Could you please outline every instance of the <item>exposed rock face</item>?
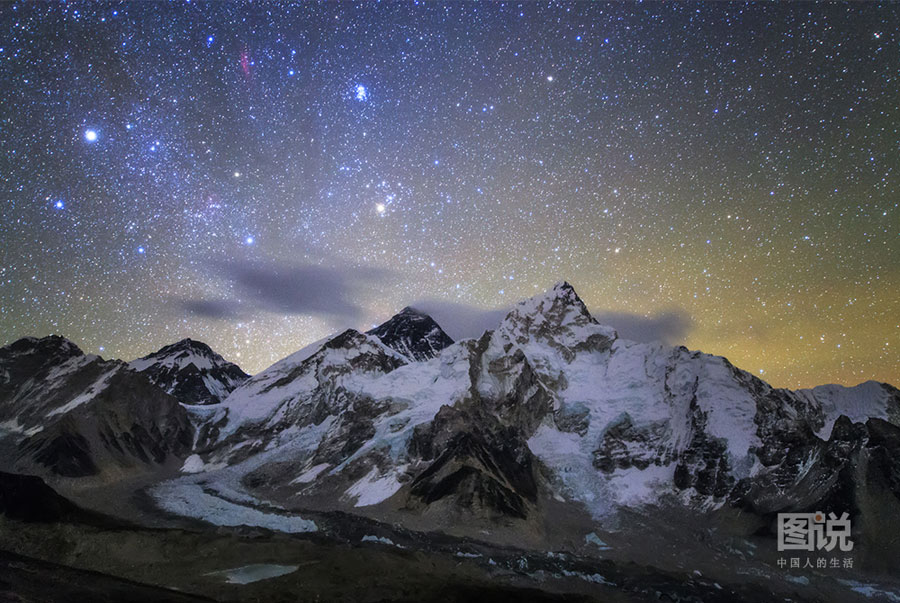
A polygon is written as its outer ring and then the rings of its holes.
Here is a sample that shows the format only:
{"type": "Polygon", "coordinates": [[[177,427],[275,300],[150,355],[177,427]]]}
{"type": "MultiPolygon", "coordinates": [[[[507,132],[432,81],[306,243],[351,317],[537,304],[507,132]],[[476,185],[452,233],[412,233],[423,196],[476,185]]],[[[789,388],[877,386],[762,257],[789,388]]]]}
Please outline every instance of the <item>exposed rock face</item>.
{"type": "Polygon", "coordinates": [[[384,323],[366,333],[378,337],[384,344],[410,359],[416,361],[427,360],[436,356],[445,348],[455,343],[431,317],[410,307],[405,307],[400,312],[384,323]]]}
{"type": "Polygon", "coordinates": [[[152,382],[184,404],[197,405],[217,404],[249,377],[237,365],[225,360],[204,343],[187,338],[174,344],[168,345],[154,353],[128,363],[131,368],[146,375],[152,382]]]}
{"type": "Polygon", "coordinates": [[[193,429],[184,410],[177,401],[121,362],[84,354],[74,344],[60,337],[49,337],[42,339],[24,339],[0,349],[0,437],[5,446],[16,445],[16,458],[7,458],[4,466],[67,477],[104,476],[112,477],[136,468],[146,469],[188,455],[193,439],[193,429]]]}
{"type": "Polygon", "coordinates": [[[659,451],[653,449],[653,443],[657,441],[665,430],[665,422],[655,422],[639,427],[635,425],[630,415],[624,413],[620,418],[611,422],[603,435],[599,447],[593,452],[594,458],[593,464],[598,469],[608,474],[618,469],[627,469],[634,467],[645,470],[650,464],[665,465],[671,462],[671,458],[660,456],[659,451]]]}
{"type": "Polygon", "coordinates": [[[497,419],[476,409],[463,409],[443,407],[429,426],[415,434],[415,445],[423,460],[432,460],[415,478],[410,485],[407,507],[420,509],[434,504],[457,515],[460,511],[480,517],[525,519],[537,501],[538,489],[534,457],[528,449],[520,431],[514,427],[502,425],[497,419]]]}
{"type": "MultiPolygon", "coordinates": [[[[765,516],[784,511],[807,511],[827,509],[837,513],[847,512],[853,516],[870,503],[871,489],[900,501],[900,464],[896,455],[900,452],[900,426],[872,417],[864,423],[853,423],[843,414],[835,421],[830,440],[826,441],[816,439],[805,446],[797,445],[778,467],[752,480],[742,480],[731,493],[736,503],[765,516]]],[[[899,517],[900,509],[895,509],[899,517]]]]}

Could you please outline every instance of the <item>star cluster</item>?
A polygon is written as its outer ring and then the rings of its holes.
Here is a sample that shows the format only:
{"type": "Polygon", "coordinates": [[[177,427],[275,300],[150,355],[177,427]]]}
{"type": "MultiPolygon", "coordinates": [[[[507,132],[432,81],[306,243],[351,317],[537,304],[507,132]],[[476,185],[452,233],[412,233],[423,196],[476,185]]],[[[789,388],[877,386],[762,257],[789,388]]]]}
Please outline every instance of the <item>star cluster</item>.
{"type": "Polygon", "coordinates": [[[778,386],[795,387],[827,382],[900,381],[900,178],[900,11],[893,4],[571,3],[76,3],[4,3],[0,8],[0,321],[4,343],[18,336],[61,333],[95,354],[131,359],[185,336],[199,338],[252,373],[334,330],[340,321],[365,328],[418,299],[439,299],[486,308],[502,307],[568,279],[592,309],[651,317],[670,312],[686,319],[685,346],[722,355],[778,386]],[[223,278],[223,265],[301,265],[350,275],[358,311],[286,311],[283,302],[246,306],[258,283],[250,276],[223,278]]]}

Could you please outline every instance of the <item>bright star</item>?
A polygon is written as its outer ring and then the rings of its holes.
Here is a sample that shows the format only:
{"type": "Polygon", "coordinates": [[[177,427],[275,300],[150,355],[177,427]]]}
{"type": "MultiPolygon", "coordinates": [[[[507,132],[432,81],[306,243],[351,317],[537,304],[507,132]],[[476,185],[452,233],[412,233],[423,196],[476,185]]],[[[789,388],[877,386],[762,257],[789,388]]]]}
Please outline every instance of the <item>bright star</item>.
{"type": "Polygon", "coordinates": [[[145,249],[142,245],[141,247],[138,247],[137,251],[139,254],[143,254],[145,253],[145,249]]]}
{"type": "Polygon", "coordinates": [[[554,76],[550,75],[546,77],[548,82],[552,82],[554,78],[552,77],[554,76]]]}
{"type": "Polygon", "coordinates": [[[54,205],[56,209],[63,209],[64,207],[64,203],[62,200],[58,200],[54,205]]]}
{"type": "Polygon", "coordinates": [[[248,236],[247,238],[246,236],[245,243],[248,245],[253,245],[255,240],[254,239],[252,236],[248,236]]]}
{"type": "Polygon", "coordinates": [[[241,174],[239,171],[235,171],[233,174],[234,178],[240,178],[241,174]]]}
{"type": "Polygon", "coordinates": [[[375,208],[377,213],[381,215],[385,213],[386,209],[386,205],[383,203],[376,203],[375,208]]]}
{"type": "Polygon", "coordinates": [[[366,87],[363,85],[357,85],[356,90],[356,99],[361,102],[367,101],[368,96],[366,87]]]}
{"type": "Polygon", "coordinates": [[[93,142],[97,140],[98,136],[97,132],[92,129],[87,129],[84,133],[84,138],[89,142],[93,142]]]}

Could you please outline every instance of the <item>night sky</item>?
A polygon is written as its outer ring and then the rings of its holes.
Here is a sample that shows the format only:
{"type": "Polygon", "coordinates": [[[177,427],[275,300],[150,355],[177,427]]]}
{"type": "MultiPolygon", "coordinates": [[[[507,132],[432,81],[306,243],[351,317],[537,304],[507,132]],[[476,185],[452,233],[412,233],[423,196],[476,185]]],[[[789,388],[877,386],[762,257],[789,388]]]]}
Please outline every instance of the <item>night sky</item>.
{"type": "MultiPolygon", "coordinates": [[[[411,302],[465,324],[568,279],[595,314],[635,339],[653,337],[720,355],[780,387],[877,380],[898,383],[900,339],[900,9],[899,5],[739,4],[436,3],[322,4],[91,3],[0,5],[0,332],[4,343],[25,335],[63,334],[90,352],[128,360],[184,337],[197,337],[251,373],[344,326],[369,328],[411,302]]],[[[450,335],[475,334],[449,323],[450,335]]]]}

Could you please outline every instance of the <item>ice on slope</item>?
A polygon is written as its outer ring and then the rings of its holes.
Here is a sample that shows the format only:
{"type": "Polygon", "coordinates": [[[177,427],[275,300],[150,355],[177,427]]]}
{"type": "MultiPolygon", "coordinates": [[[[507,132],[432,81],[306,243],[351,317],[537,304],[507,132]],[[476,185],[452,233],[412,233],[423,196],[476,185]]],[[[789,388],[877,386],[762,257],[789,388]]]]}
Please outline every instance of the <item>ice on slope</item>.
{"type": "Polygon", "coordinates": [[[609,339],[614,339],[618,336],[612,327],[601,325],[594,320],[572,287],[567,282],[561,282],[554,285],[549,291],[519,302],[504,319],[497,330],[499,332],[507,331],[514,335],[527,335],[534,337],[540,333],[542,327],[549,326],[553,332],[553,339],[558,343],[568,347],[579,344],[592,335],[598,334],[609,339]]]}
{"type": "Polygon", "coordinates": [[[402,483],[398,480],[398,475],[406,468],[401,466],[386,475],[379,476],[378,467],[373,467],[369,473],[346,490],[345,495],[355,499],[354,506],[358,507],[369,506],[380,503],[394,494],[402,487],[402,483]]]}
{"type": "MultiPolygon", "coordinates": [[[[581,405],[590,411],[589,431],[584,437],[557,431],[549,419],[528,442],[533,452],[560,475],[572,497],[588,502],[601,515],[612,505],[650,501],[663,483],[671,483],[675,464],[616,470],[607,476],[592,466],[593,453],[608,426],[627,414],[639,426],[655,422],[665,424],[662,440],[654,445],[673,451],[683,450],[691,439],[690,404],[697,387],[698,402],[707,416],[709,434],[727,439],[733,467],[749,467],[748,449],[755,444],[754,402],[737,384],[722,359],[700,355],[693,357],[686,350],[655,344],[640,344],[617,339],[614,329],[597,324],[568,285],[562,284],[545,294],[518,304],[491,337],[481,367],[479,390],[484,397],[497,397],[508,391],[515,376],[487,370],[493,361],[511,357],[519,348],[538,373],[552,382],[560,378],[562,386],[553,390],[560,406],[581,405]],[[598,344],[584,346],[588,339],[598,344]]],[[[443,404],[451,405],[467,396],[470,385],[470,345],[460,341],[429,362],[405,365],[387,373],[353,375],[342,384],[375,401],[390,401],[392,410],[375,419],[375,435],[340,464],[328,470],[304,468],[293,482],[308,484],[323,475],[335,475],[369,453],[388,456],[389,464],[378,463],[344,492],[358,507],[379,503],[399,490],[409,441],[415,426],[431,421],[443,404]]],[[[277,416],[276,408],[289,402],[284,392],[270,386],[320,350],[324,342],[318,342],[270,368],[234,392],[224,404],[230,408],[253,407],[254,417],[277,416]],[[243,393],[254,391],[254,396],[242,397],[243,393]]],[[[290,398],[301,398],[318,384],[308,373],[289,383],[290,398]]],[[[252,416],[245,412],[233,418],[245,421],[252,416]]],[[[355,351],[333,350],[328,353],[351,354],[355,351]]],[[[278,438],[279,446],[289,438],[286,433],[278,438]]],[[[307,427],[290,436],[298,438],[307,427]]]]}
{"type": "Polygon", "coordinates": [[[596,532],[589,532],[585,537],[585,543],[592,545],[602,550],[608,550],[612,548],[609,545],[597,536],[596,532]]]}
{"type": "Polygon", "coordinates": [[[558,374],[568,355],[578,346],[590,340],[614,341],[618,336],[614,328],[598,324],[590,315],[583,303],[572,288],[566,283],[559,283],[550,291],[518,303],[504,319],[492,335],[492,346],[502,354],[508,344],[514,345],[523,351],[534,367],[550,374],[558,374]]]}
{"type": "Polygon", "coordinates": [[[92,362],[100,358],[95,355],[77,355],[69,358],[50,369],[46,375],[41,380],[45,387],[53,388],[58,387],[61,381],[67,376],[87,365],[92,362]]]}

